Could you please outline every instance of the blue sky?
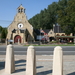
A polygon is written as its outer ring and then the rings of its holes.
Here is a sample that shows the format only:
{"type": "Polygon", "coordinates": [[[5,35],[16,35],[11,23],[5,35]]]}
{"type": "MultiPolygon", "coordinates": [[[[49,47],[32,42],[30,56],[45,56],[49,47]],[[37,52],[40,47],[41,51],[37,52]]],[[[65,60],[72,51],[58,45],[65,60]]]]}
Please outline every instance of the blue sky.
{"type": "Polygon", "coordinates": [[[28,19],[32,18],[32,17],[38,13],[40,13],[41,9],[42,11],[43,9],[49,7],[47,6],[53,3],[51,2],[57,2],[60,0],[0,0],[0,26],[4,27],[8,27],[12,22],[14,20],[14,16],[15,16],[17,12],[17,8],[22,4],[22,6],[26,9],[25,14],[26,14],[28,19]]]}

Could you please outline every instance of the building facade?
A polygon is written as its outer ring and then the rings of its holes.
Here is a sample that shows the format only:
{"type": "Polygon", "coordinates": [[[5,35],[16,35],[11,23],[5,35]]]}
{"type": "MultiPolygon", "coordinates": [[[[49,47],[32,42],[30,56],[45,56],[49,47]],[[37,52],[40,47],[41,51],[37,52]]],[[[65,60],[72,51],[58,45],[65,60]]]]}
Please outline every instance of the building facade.
{"type": "Polygon", "coordinates": [[[21,4],[17,9],[17,13],[15,17],[14,18],[13,22],[8,26],[8,31],[7,38],[5,39],[9,40],[13,40],[13,43],[24,43],[34,41],[33,30],[33,29],[32,25],[28,22],[27,17],[25,13],[25,9],[21,4]]]}
{"type": "Polygon", "coordinates": [[[64,32],[61,28],[62,27],[56,25],[52,27],[54,28],[50,30],[48,34],[48,35],[50,39],[50,41],[54,40],[54,39],[58,41],[66,43],[70,42],[74,42],[74,37],[72,33],[71,33],[68,35],[65,33],[64,32]]]}
{"type": "MultiPolygon", "coordinates": [[[[74,39],[75,38],[71,32],[68,36],[66,33],[64,33],[64,31],[61,28],[60,26],[57,26],[57,25],[53,26],[53,29],[46,29],[46,30],[42,29],[42,33],[44,33],[43,37],[44,36],[44,40],[46,37],[49,37],[49,41],[51,42],[51,41],[58,41],[62,43],[63,42],[63,43],[69,43],[70,42],[71,43],[72,42],[73,43],[74,42],[74,39]],[[45,37],[45,36],[47,36],[45,37]]],[[[46,40],[48,40],[47,38],[46,40]]]]}

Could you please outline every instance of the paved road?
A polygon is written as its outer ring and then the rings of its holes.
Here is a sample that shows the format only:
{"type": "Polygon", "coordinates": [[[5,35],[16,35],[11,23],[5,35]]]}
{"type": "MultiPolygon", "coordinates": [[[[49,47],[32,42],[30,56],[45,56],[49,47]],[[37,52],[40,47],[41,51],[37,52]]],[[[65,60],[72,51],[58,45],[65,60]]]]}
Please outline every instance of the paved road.
{"type": "MultiPolygon", "coordinates": [[[[55,47],[56,46],[45,46],[39,47],[41,46],[35,46],[36,54],[37,55],[53,55],[53,51],[55,47]]],[[[14,46],[14,51],[15,55],[26,55],[27,53],[27,48],[29,47],[21,46],[14,46]]],[[[75,46],[62,46],[64,56],[65,55],[75,55],[75,46]]],[[[0,46],[0,55],[5,55],[6,53],[6,46],[0,46]]]]}

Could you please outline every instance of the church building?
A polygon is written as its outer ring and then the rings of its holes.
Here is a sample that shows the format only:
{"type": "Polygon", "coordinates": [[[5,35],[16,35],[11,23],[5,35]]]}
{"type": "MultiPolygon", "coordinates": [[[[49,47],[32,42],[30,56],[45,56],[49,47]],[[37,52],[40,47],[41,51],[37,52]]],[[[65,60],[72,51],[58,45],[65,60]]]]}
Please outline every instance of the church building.
{"type": "Polygon", "coordinates": [[[34,41],[33,30],[33,26],[28,22],[27,17],[25,13],[25,9],[21,4],[17,9],[17,13],[15,17],[14,18],[13,22],[8,26],[8,31],[7,38],[5,39],[9,40],[13,40],[13,43],[19,43],[17,42],[22,43],[30,42],[34,41]]]}

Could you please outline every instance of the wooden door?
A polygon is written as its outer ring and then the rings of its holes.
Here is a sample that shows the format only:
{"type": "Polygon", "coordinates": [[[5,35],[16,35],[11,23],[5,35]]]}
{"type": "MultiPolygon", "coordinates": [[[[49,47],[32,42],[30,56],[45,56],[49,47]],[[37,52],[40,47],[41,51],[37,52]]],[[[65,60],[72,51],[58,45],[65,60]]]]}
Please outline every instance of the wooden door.
{"type": "Polygon", "coordinates": [[[14,43],[18,43],[18,40],[21,44],[21,36],[17,35],[16,35],[14,39],[14,43]]]}

